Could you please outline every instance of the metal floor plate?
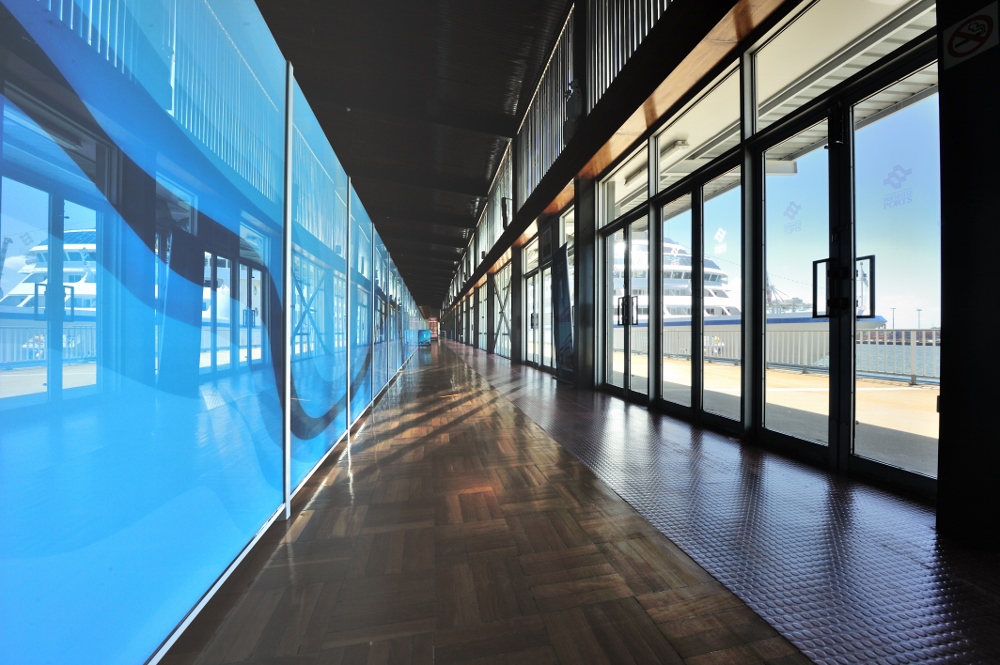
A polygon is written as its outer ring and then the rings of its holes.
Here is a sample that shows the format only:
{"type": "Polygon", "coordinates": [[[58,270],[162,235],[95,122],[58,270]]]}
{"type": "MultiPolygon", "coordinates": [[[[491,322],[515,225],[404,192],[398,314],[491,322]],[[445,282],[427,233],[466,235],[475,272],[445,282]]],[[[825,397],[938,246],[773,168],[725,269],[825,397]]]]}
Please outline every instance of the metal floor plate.
{"type": "Polygon", "coordinates": [[[834,475],[605,394],[560,386],[550,375],[456,343],[448,346],[609,485],[649,521],[817,663],[1000,663],[1000,553],[977,551],[945,541],[936,534],[933,509],[854,480],[834,475]]]}

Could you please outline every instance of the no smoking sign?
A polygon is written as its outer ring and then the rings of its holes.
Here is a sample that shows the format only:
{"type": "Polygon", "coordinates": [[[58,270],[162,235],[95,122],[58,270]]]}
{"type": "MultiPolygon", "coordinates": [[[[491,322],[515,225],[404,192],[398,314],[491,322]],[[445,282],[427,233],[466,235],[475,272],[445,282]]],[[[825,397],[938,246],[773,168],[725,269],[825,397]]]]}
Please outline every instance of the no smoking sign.
{"type": "Polygon", "coordinates": [[[958,22],[946,30],[944,34],[944,67],[948,68],[972,58],[1000,43],[1000,32],[998,24],[998,3],[994,2],[980,11],[958,22]]]}

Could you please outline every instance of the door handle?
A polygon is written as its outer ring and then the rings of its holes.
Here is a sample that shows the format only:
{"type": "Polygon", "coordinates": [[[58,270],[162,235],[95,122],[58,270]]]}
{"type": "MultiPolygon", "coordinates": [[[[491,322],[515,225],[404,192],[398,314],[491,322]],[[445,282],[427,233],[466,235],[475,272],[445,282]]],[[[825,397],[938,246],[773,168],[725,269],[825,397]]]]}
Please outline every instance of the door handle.
{"type": "Polygon", "coordinates": [[[39,309],[40,295],[44,294],[47,290],[45,284],[34,283],[34,297],[32,301],[34,312],[34,320],[41,320],[39,313],[39,309]]]}
{"type": "Polygon", "coordinates": [[[75,321],[75,287],[67,285],[64,285],[64,290],[68,296],[69,310],[67,321],[75,321]]]}
{"type": "Polygon", "coordinates": [[[631,325],[638,325],[638,296],[632,296],[631,309],[631,325]]]}
{"type": "Polygon", "coordinates": [[[623,302],[624,298],[620,296],[617,300],[616,309],[616,316],[615,325],[624,325],[623,302]]]}

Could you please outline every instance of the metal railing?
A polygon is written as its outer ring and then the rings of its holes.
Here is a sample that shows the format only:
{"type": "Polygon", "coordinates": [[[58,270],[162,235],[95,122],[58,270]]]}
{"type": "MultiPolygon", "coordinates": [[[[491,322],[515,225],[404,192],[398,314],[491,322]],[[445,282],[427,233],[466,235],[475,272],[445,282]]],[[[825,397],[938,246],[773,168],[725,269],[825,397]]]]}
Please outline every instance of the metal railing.
{"type": "MultiPolygon", "coordinates": [[[[18,367],[44,365],[48,358],[47,327],[43,324],[35,326],[0,326],[0,370],[18,367]]],[[[97,341],[96,328],[92,326],[66,326],[63,335],[62,357],[64,362],[75,362],[94,361],[97,357],[97,341]]]]}
{"type": "MultiPolygon", "coordinates": [[[[855,339],[855,368],[858,376],[907,380],[912,384],[940,381],[941,329],[899,329],[894,330],[869,330],[857,331],[855,339]]],[[[829,333],[825,330],[805,331],[768,330],[765,339],[767,368],[795,369],[804,372],[828,372],[830,361],[829,333]]],[[[703,337],[703,355],[705,362],[742,364],[741,345],[741,334],[739,330],[709,331],[703,337]]],[[[690,360],[692,353],[692,336],[689,329],[663,330],[662,351],[664,358],[690,360]]],[[[648,327],[632,327],[630,335],[632,350],[649,349],[648,327]]],[[[612,352],[621,353],[625,352],[623,327],[614,327],[611,348],[612,352]]]]}
{"type": "Polygon", "coordinates": [[[669,0],[590,0],[587,4],[588,14],[587,36],[588,48],[588,79],[586,87],[588,112],[593,109],[653,26],[666,10],[669,0]]]}

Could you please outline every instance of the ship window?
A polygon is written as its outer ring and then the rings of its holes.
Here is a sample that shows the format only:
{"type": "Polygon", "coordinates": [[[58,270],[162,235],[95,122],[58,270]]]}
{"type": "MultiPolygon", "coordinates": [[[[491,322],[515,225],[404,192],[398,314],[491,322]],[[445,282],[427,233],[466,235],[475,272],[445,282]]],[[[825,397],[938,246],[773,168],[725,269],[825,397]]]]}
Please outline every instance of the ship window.
{"type": "Polygon", "coordinates": [[[73,251],[67,253],[68,260],[71,261],[80,262],[84,260],[84,259],[80,252],[73,251]]]}
{"type": "Polygon", "coordinates": [[[724,298],[728,298],[728,296],[726,292],[722,290],[714,290],[713,292],[717,297],[724,298]]]}
{"type": "Polygon", "coordinates": [[[731,315],[740,315],[741,313],[740,309],[738,307],[734,307],[730,306],[728,309],[731,315]]]}
{"type": "Polygon", "coordinates": [[[82,281],[87,276],[83,273],[69,273],[64,275],[64,283],[78,283],[82,281]]]}
{"type": "Polygon", "coordinates": [[[96,273],[88,273],[85,278],[85,283],[96,283],[96,273]]]}
{"type": "Polygon", "coordinates": [[[28,276],[24,281],[24,283],[43,283],[47,278],[47,273],[33,273],[28,276]]]}
{"type": "Polygon", "coordinates": [[[9,307],[15,307],[20,305],[30,296],[24,295],[9,295],[0,300],[0,306],[9,307]]]}

